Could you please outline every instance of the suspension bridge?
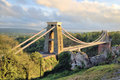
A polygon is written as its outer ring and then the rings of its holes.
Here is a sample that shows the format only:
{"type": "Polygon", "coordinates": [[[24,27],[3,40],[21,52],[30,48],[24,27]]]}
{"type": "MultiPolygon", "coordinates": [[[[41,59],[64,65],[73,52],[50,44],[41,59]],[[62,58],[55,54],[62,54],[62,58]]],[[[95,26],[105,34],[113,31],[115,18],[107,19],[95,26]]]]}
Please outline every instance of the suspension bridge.
{"type": "Polygon", "coordinates": [[[80,51],[81,49],[93,46],[98,45],[98,51],[99,53],[103,51],[105,49],[110,49],[110,43],[111,45],[110,41],[109,36],[107,32],[108,31],[102,31],[102,34],[98,37],[99,38],[91,42],[85,42],[80,40],[76,38],[68,32],[68,31],[61,27],[61,24],[63,23],[59,22],[47,22],[48,26],[47,27],[43,29],[39,32],[23,42],[13,48],[12,51],[13,51],[21,46],[35,37],[38,37],[26,45],[22,47],[17,51],[14,53],[16,54],[20,52],[35,42],[44,36],[45,36],[44,51],[44,53],[51,54],[56,54],[56,55],[64,51],[76,51],[76,50],[80,51]],[[79,45],[67,47],[63,47],[63,35],[69,39],[77,43],[79,43],[79,45]],[[39,35],[41,36],[38,36],[39,35]]]}

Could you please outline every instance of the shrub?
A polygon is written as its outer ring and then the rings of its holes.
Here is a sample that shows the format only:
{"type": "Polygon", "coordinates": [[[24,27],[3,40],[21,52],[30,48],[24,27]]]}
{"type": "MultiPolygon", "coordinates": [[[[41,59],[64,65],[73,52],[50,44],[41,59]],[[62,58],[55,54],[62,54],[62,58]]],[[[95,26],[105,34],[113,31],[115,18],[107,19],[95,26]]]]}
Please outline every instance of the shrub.
{"type": "Polygon", "coordinates": [[[71,67],[70,62],[71,58],[70,60],[71,55],[70,52],[63,52],[58,55],[59,64],[55,66],[57,67],[54,68],[54,70],[59,72],[60,71],[66,70],[70,70],[71,67]]]}
{"type": "Polygon", "coordinates": [[[30,55],[32,60],[37,64],[41,63],[40,62],[40,58],[42,61],[42,56],[39,52],[35,52],[30,55]]]}

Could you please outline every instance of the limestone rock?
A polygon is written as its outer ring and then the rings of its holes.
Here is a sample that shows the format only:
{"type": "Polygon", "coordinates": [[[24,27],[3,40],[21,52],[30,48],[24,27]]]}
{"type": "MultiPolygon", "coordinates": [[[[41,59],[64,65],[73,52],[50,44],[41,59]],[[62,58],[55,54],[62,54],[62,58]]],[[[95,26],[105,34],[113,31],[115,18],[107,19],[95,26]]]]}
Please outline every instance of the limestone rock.
{"type": "Polygon", "coordinates": [[[120,55],[120,46],[115,46],[113,47],[112,48],[112,52],[116,54],[116,55],[120,55]]]}
{"type": "Polygon", "coordinates": [[[110,51],[105,50],[103,53],[103,54],[98,55],[91,57],[88,58],[87,54],[82,52],[75,53],[71,53],[71,67],[72,65],[71,69],[75,69],[76,67],[83,68],[89,68],[93,66],[95,66],[99,64],[104,63],[106,61],[113,60],[114,59],[115,61],[116,56],[119,57],[120,55],[120,46],[118,47],[112,47],[110,51]]]}
{"type": "Polygon", "coordinates": [[[104,62],[106,60],[106,56],[103,54],[99,55],[98,55],[90,58],[91,65],[94,66],[104,62]]]}
{"type": "Polygon", "coordinates": [[[71,55],[71,67],[72,65],[71,69],[75,69],[76,65],[77,66],[81,68],[87,68],[88,66],[89,61],[88,57],[86,53],[78,52],[80,53],[75,53],[77,54],[73,53],[71,55]]]}

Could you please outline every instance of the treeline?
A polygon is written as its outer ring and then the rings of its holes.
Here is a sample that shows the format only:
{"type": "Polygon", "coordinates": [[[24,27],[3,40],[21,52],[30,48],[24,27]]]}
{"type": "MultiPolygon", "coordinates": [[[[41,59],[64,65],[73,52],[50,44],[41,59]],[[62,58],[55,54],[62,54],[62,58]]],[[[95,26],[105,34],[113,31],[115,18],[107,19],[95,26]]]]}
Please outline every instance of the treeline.
{"type": "MultiPolygon", "coordinates": [[[[8,80],[23,79],[29,79],[38,77],[43,76],[44,72],[48,70],[51,70],[58,62],[55,57],[51,57],[46,59],[42,57],[42,55],[38,52],[34,52],[30,54],[28,54],[22,51],[18,54],[14,54],[14,52],[10,52],[11,50],[14,46],[18,45],[18,42],[13,39],[9,37],[4,35],[0,35],[0,80],[8,80]]],[[[15,51],[17,51],[16,49],[15,51]]]]}
{"type": "MultiPolygon", "coordinates": [[[[44,43],[44,37],[43,37],[39,40],[38,40],[34,43],[28,47],[23,51],[25,51],[29,53],[36,52],[34,51],[40,52],[38,51],[43,51],[44,43]]],[[[16,40],[20,43],[21,43],[31,37],[32,36],[19,36],[14,39],[16,40]]],[[[34,37],[33,39],[29,41],[23,45],[20,47],[22,47],[31,42],[31,41],[35,39],[34,37]]],[[[37,35],[37,37],[38,37],[38,36],[37,35]]]]}
{"type": "MultiPolygon", "coordinates": [[[[82,41],[87,42],[91,42],[97,39],[101,34],[101,32],[88,32],[86,33],[71,33],[73,36],[82,41]]],[[[37,51],[43,51],[44,43],[45,38],[44,37],[34,43],[24,50],[25,51],[31,53],[37,51]]],[[[118,32],[109,32],[109,35],[112,40],[112,46],[115,46],[120,44],[120,31],[116,31],[118,32]]],[[[93,56],[97,54],[97,50],[98,46],[92,46],[94,47],[90,47],[88,48],[82,49],[82,51],[87,53],[88,54],[90,55],[88,56],[93,56]]],[[[64,47],[72,46],[76,45],[80,45],[77,43],[72,41],[64,36],[63,37],[64,47]]],[[[29,38],[31,37],[29,36],[19,36],[15,39],[20,43],[24,41],[29,38]]],[[[29,41],[29,42],[25,44],[25,45],[29,43],[30,42],[32,41],[29,41]]]]}
{"type": "MultiPolygon", "coordinates": [[[[85,33],[71,33],[72,35],[76,37],[76,38],[85,42],[91,42],[97,39],[101,34],[101,32],[89,32],[85,33]]],[[[112,42],[111,46],[116,46],[120,44],[120,31],[115,31],[117,32],[111,32],[107,33],[109,34],[109,38],[112,40],[111,44],[112,42]]],[[[94,47],[90,47],[80,50],[86,53],[90,56],[94,56],[98,54],[98,46],[92,46],[94,47]]],[[[74,45],[78,45],[78,44],[72,41],[67,38],[64,38],[64,45],[65,47],[74,45]]]]}
{"type": "MultiPolygon", "coordinates": [[[[91,42],[97,39],[101,34],[101,32],[89,32],[85,33],[70,33],[78,39],[82,41],[89,42],[91,42]]],[[[119,45],[120,43],[120,31],[115,31],[117,32],[108,32],[110,39],[112,39],[112,46],[119,45]]],[[[73,42],[65,38],[64,39],[64,43],[65,45],[64,46],[74,45],[73,42]],[[70,43],[71,43],[71,44],[70,45],[70,43]]],[[[75,43],[75,42],[74,41],[74,43],[75,43]]]]}
{"type": "MultiPolygon", "coordinates": [[[[100,32],[92,32],[88,33],[70,33],[78,39],[86,42],[90,42],[93,41],[99,37],[98,35],[100,35],[100,32]]],[[[43,51],[44,44],[45,38],[46,37],[42,37],[42,38],[34,43],[24,50],[25,51],[31,53],[32,52],[39,51],[43,51]]],[[[64,36],[63,37],[64,48],[65,47],[77,45],[80,45],[77,43],[72,41],[64,36]]],[[[21,43],[31,37],[32,36],[19,36],[15,38],[19,43],[21,43]]],[[[21,46],[23,46],[29,43],[33,40],[35,39],[35,38],[29,41],[23,45],[21,46]]]]}

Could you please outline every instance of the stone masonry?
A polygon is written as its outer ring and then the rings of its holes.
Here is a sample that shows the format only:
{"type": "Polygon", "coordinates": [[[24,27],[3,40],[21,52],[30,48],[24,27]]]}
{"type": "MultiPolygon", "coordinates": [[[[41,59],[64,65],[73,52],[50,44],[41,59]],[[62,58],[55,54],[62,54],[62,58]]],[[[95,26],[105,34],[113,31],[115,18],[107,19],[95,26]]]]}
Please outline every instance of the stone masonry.
{"type": "Polygon", "coordinates": [[[60,53],[63,51],[63,42],[62,31],[61,22],[47,22],[48,26],[47,25],[47,30],[48,30],[53,27],[55,26],[56,27],[45,36],[45,41],[44,46],[45,44],[44,48],[44,52],[49,53],[59,54],[60,53]]]}

